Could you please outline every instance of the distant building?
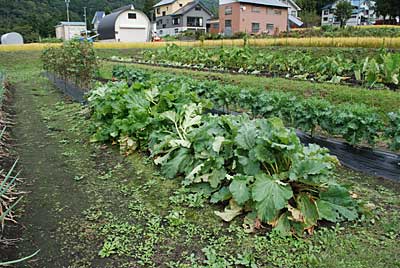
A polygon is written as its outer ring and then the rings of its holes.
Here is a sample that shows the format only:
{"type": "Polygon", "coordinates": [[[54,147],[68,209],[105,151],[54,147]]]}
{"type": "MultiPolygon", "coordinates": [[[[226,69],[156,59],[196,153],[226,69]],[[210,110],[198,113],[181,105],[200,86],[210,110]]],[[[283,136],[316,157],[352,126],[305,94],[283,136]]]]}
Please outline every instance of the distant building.
{"type": "Polygon", "coordinates": [[[171,35],[172,36],[185,31],[197,31],[206,32],[206,24],[213,16],[212,12],[208,10],[206,6],[199,1],[187,0],[162,0],[154,6],[156,25],[156,31],[159,36],[171,35]]]}
{"type": "Polygon", "coordinates": [[[236,33],[242,32],[244,33],[256,35],[261,34],[276,34],[282,31],[286,31],[288,28],[288,24],[289,16],[288,11],[289,7],[288,4],[278,0],[220,0],[219,11],[219,22],[220,32],[227,36],[230,36],[236,33]]]}
{"type": "MultiPolygon", "coordinates": [[[[375,1],[363,0],[345,0],[352,4],[353,8],[351,18],[347,20],[346,25],[349,26],[370,25],[375,24],[376,18],[376,13],[375,9],[376,3],[375,1]]],[[[321,17],[321,25],[330,25],[339,26],[340,22],[334,14],[337,5],[339,1],[337,1],[323,7],[321,17]]]]}
{"type": "Polygon", "coordinates": [[[24,44],[24,41],[22,35],[18,33],[14,32],[10,32],[10,33],[5,34],[1,36],[1,44],[4,45],[9,45],[24,44]]]}
{"type": "Polygon", "coordinates": [[[81,35],[81,33],[86,31],[86,26],[85,22],[60,22],[60,24],[55,27],[56,33],[56,38],[64,40],[70,40],[81,35]]]}
{"type": "Polygon", "coordinates": [[[103,11],[96,11],[96,12],[92,20],[91,24],[93,25],[93,28],[96,32],[98,28],[98,26],[100,22],[105,16],[105,12],[103,11]]]}
{"type": "Polygon", "coordinates": [[[219,19],[212,19],[208,21],[207,22],[207,32],[213,34],[218,34],[219,32],[219,19]]]}
{"type": "Polygon", "coordinates": [[[282,0],[283,2],[287,4],[289,8],[288,9],[289,17],[288,15],[289,24],[290,28],[297,28],[303,26],[304,23],[302,21],[299,16],[298,12],[302,10],[301,9],[293,0],[282,0]]]}
{"type": "Polygon", "coordinates": [[[113,11],[112,13],[103,17],[98,26],[99,40],[105,42],[145,42],[150,41],[151,37],[151,33],[152,27],[151,23],[149,19],[142,11],[135,9],[133,5],[128,5],[113,11]]]}

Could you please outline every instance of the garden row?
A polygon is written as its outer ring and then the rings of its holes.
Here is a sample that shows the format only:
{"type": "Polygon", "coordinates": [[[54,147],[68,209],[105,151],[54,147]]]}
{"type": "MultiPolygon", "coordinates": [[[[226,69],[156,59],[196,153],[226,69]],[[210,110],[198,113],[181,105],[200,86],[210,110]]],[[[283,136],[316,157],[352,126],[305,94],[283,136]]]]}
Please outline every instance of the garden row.
{"type": "MultiPolygon", "coordinates": [[[[388,27],[376,26],[375,25],[368,27],[347,27],[343,28],[332,26],[323,26],[319,28],[315,28],[297,29],[288,33],[290,37],[344,37],[400,37],[400,26],[386,26],[388,27]]],[[[287,33],[282,33],[282,35],[287,35],[287,33]]]]}
{"type": "Polygon", "coordinates": [[[266,91],[262,89],[249,89],[231,85],[222,85],[216,81],[201,81],[182,76],[155,73],[143,71],[122,66],[115,66],[113,72],[113,77],[131,83],[145,81],[149,79],[161,85],[172,80],[179,84],[188,92],[195,93],[199,96],[212,102],[214,106],[222,109],[226,112],[246,111],[253,117],[280,117],[286,125],[300,129],[312,135],[316,133],[332,136],[341,137],[352,145],[368,144],[373,145],[378,141],[386,141],[392,150],[400,150],[400,111],[390,113],[383,117],[380,112],[363,104],[333,104],[326,100],[315,98],[305,99],[286,92],[276,91],[266,91]]]}
{"type": "Polygon", "coordinates": [[[393,53],[382,51],[373,57],[360,58],[356,57],[351,57],[339,52],[333,56],[325,55],[315,55],[311,52],[306,52],[302,50],[287,51],[275,50],[264,51],[251,48],[247,46],[242,47],[200,48],[193,48],[189,49],[173,45],[169,45],[164,48],[148,50],[144,50],[141,62],[150,63],[166,64],[174,66],[192,67],[198,69],[205,69],[218,71],[225,70],[242,73],[261,74],[306,80],[319,81],[321,82],[326,81],[334,83],[347,82],[365,85],[369,87],[380,87],[385,86],[394,89],[398,88],[399,84],[400,64],[400,53],[393,53]]]}
{"type": "Polygon", "coordinates": [[[81,88],[87,89],[90,88],[93,78],[96,73],[98,66],[97,58],[94,50],[92,44],[85,41],[73,40],[64,43],[59,47],[49,47],[43,50],[42,55],[43,69],[50,72],[65,81],[73,83],[81,88]]]}
{"type": "Polygon", "coordinates": [[[245,115],[237,116],[231,115],[217,116],[204,113],[214,106],[206,96],[208,83],[200,84],[186,79],[167,76],[151,76],[142,72],[125,70],[115,70],[115,75],[121,77],[129,73],[129,81],[111,82],[100,86],[89,93],[89,102],[92,112],[92,129],[94,133],[92,141],[111,141],[119,143],[124,152],[140,151],[149,153],[166,177],[182,179],[182,184],[202,192],[210,198],[211,202],[227,204],[225,211],[215,213],[226,221],[230,221],[237,216],[246,213],[245,222],[253,228],[259,226],[260,222],[267,223],[282,233],[302,236],[306,232],[311,234],[318,221],[323,220],[334,222],[357,219],[358,213],[358,206],[356,201],[352,199],[347,189],[334,181],[334,169],[338,163],[336,158],[329,155],[327,150],[314,145],[306,147],[301,144],[294,131],[286,128],[281,120],[275,117],[267,119],[252,119],[245,115]]]}

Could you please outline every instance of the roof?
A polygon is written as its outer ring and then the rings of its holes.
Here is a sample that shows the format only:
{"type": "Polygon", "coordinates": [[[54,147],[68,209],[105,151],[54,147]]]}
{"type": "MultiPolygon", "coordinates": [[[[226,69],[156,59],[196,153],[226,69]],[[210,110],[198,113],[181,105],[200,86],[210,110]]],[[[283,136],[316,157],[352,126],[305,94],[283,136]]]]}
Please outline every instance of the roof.
{"type": "Polygon", "coordinates": [[[321,10],[330,9],[333,7],[334,3],[330,3],[332,4],[328,4],[321,8],[323,9],[321,10]]]}
{"type": "Polygon", "coordinates": [[[298,11],[302,10],[301,9],[296,3],[294,0],[289,0],[289,1],[297,10],[298,11]]]}
{"type": "Polygon", "coordinates": [[[170,14],[174,16],[177,15],[181,15],[185,14],[194,8],[198,5],[199,5],[211,16],[213,16],[213,13],[205,6],[199,1],[192,1],[194,2],[190,2],[181,8],[176,11],[172,14],[170,14]]]}
{"type": "Polygon", "coordinates": [[[153,6],[153,7],[157,7],[170,4],[175,2],[177,0],[163,0],[161,1],[153,6]]]}
{"type": "Polygon", "coordinates": [[[62,26],[86,26],[85,22],[68,22],[62,21],[55,27],[62,26]]]}
{"type": "MultiPolygon", "coordinates": [[[[98,32],[100,36],[99,36],[101,40],[114,39],[115,39],[115,27],[116,21],[121,14],[126,11],[133,10],[137,13],[142,13],[147,19],[147,17],[142,11],[134,9],[134,5],[128,5],[114,10],[114,12],[104,16],[100,23],[98,27],[98,32]]],[[[150,19],[149,22],[150,24],[150,19]]]]}
{"type": "Polygon", "coordinates": [[[288,8],[288,5],[278,0],[238,0],[237,2],[247,3],[252,4],[263,5],[268,6],[272,6],[279,7],[288,8]]]}
{"type": "Polygon", "coordinates": [[[296,17],[289,14],[289,21],[300,27],[301,26],[303,25],[303,22],[299,19],[296,17]]]}
{"type": "Polygon", "coordinates": [[[105,12],[103,11],[96,11],[96,12],[92,20],[92,24],[93,24],[97,21],[95,20],[99,21],[102,20],[105,15],[105,12]]]}

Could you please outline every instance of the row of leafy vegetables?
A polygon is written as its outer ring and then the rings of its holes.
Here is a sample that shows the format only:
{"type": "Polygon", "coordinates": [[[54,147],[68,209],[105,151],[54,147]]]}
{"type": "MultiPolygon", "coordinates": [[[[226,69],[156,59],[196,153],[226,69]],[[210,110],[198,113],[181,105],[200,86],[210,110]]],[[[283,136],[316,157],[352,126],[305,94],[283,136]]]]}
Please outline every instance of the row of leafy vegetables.
{"type": "MultiPolygon", "coordinates": [[[[89,101],[92,112],[92,141],[114,141],[119,143],[123,151],[128,153],[134,151],[149,152],[155,163],[166,177],[180,179],[184,185],[192,189],[200,190],[209,197],[212,203],[226,203],[225,211],[215,213],[227,222],[244,213],[246,223],[266,223],[284,234],[295,234],[301,236],[307,232],[311,233],[320,220],[335,222],[346,220],[355,220],[362,206],[352,198],[348,189],[335,181],[335,167],[339,164],[336,158],[330,155],[327,150],[316,145],[302,146],[294,130],[286,128],[282,120],[276,117],[265,118],[251,118],[247,115],[214,115],[204,112],[219,104],[214,103],[215,99],[209,99],[206,92],[211,90],[206,83],[198,83],[186,78],[163,75],[152,75],[136,71],[129,71],[129,81],[112,82],[99,86],[90,92],[89,101]]],[[[113,74],[122,77],[125,71],[118,69],[113,74]]]]}
{"type": "Polygon", "coordinates": [[[339,83],[344,81],[361,83],[371,87],[386,86],[393,88],[398,88],[399,84],[400,64],[400,53],[392,53],[382,50],[374,56],[365,57],[349,56],[339,51],[333,55],[315,55],[311,51],[295,50],[291,51],[283,50],[258,50],[247,46],[241,47],[201,48],[186,48],[175,45],[170,45],[156,50],[152,49],[145,50],[142,55],[142,59],[146,62],[168,64],[176,66],[189,66],[201,69],[206,68],[217,70],[230,70],[255,74],[262,73],[267,73],[272,75],[319,81],[327,81],[335,83],[339,83]]]}
{"type": "Polygon", "coordinates": [[[147,80],[159,80],[161,84],[167,81],[173,81],[185,88],[188,93],[195,93],[205,99],[211,101],[213,105],[228,113],[230,112],[245,111],[254,118],[259,117],[267,118],[272,117],[277,117],[283,120],[286,126],[294,127],[312,135],[317,134],[342,138],[352,145],[369,144],[373,146],[378,142],[388,144],[391,149],[395,151],[400,149],[400,111],[383,114],[375,108],[360,104],[345,103],[337,105],[321,98],[310,98],[306,99],[298,97],[291,93],[279,91],[268,91],[257,88],[246,88],[230,85],[222,85],[217,81],[200,81],[183,76],[163,75],[149,72],[145,72],[123,66],[114,66],[113,76],[126,81],[131,84],[136,81],[143,82],[147,80]]]}

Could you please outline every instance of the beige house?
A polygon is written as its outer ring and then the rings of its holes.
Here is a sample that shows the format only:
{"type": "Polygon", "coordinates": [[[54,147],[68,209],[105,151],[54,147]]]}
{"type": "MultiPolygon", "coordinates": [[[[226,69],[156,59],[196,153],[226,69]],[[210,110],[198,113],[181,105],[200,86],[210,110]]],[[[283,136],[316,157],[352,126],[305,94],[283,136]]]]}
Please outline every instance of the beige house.
{"type": "Polygon", "coordinates": [[[84,22],[60,22],[60,24],[55,27],[56,33],[56,38],[64,40],[70,40],[81,35],[82,32],[85,32],[86,28],[86,26],[84,22]]]}

